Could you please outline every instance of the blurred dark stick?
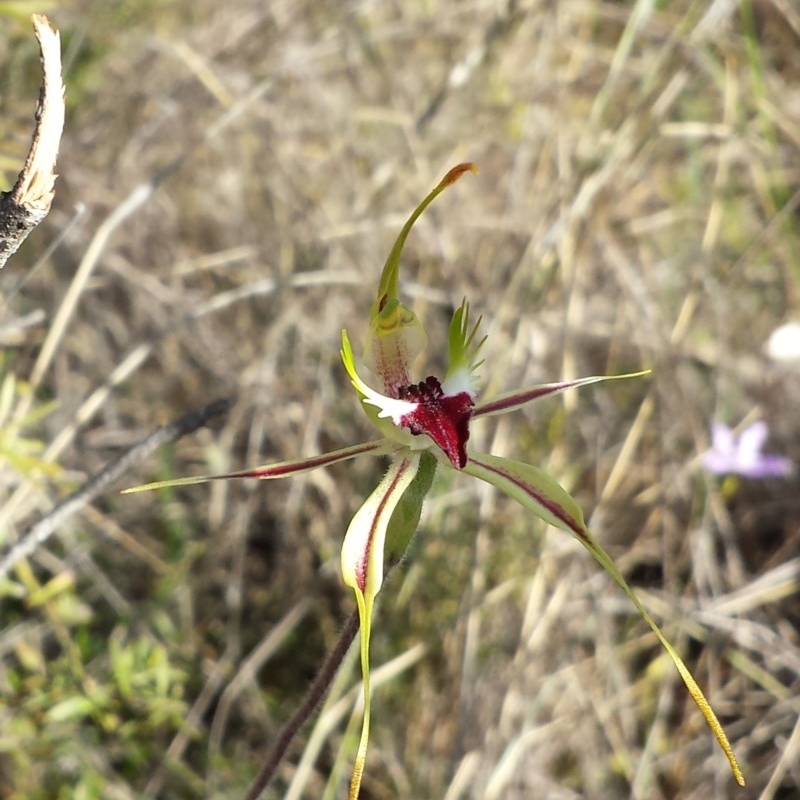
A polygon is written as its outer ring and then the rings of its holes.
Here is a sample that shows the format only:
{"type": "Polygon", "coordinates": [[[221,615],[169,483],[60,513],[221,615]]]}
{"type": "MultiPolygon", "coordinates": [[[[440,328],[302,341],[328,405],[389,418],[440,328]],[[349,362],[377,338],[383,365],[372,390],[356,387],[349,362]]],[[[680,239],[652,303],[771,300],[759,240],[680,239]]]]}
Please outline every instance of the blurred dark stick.
{"type": "Polygon", "coordinates": [[[93,477],[80,489],[71,495],[46,516],[27,531],[0,559],[0,579],[4,578],[17,562],[30,555],[51,536],[64,521],[90,503],[133,466],[142,461],[162,446],[193,432],[206,424],[209,420],[226,412],[232,407],[234,401],[230,397],[214,401],[203,408],[187,413],[176,421],[159,429],[129,450],[117,460],[93,477]]]}
{"type": "Polygon", "coordinates": [[[335,646],[326,659],[301,704],[281,731],[260,772],[247,793],[245,800],[257,800],[272,779],[290,744],[301,727],[311,716],[327,692],[359,628],[358,612],[354,611],[348,619],[335,646]]]}

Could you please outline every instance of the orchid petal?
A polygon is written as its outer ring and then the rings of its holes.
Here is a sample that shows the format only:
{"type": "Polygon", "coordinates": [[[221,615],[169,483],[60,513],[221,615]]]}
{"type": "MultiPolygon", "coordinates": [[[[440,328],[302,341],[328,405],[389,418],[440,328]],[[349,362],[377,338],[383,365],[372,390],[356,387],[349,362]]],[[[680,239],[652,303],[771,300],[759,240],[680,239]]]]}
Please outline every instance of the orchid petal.
{"type": "Polygon", "coordinates": [[[472,457],[464,471],[490,483],[529,510],[559,528],[573,534],[623,590],[673,661],[690,694],[706,720],[728,760],[737,784],[745,786],[744,778],[727,736],[710,705],[686,665],[627,582],[611,558],[593,537],[585,524],[579,506],[556,481],[541,469],[506,459],[481,454],[472,457]]]}
{"type": "Polygon", "coordinates": [[[388,527],[403,496],[415,477],[419,468],[419,455],[396,459],[378,486],[357,512],[350,524],[342,548],[341,565],[344,582],[355,590],[360,622],[360,648],[364,701],[364,711],[361,736],[354,764],[349,793],[349,800],[355,800],[358,796],[367,753],[371,709],[369,651],[372,612],[374,600],[382,585],[384,569],[384,546],[388,527]]]}
{"type": "Polygon", "coordinates": [[[734,472],[733,462],[730,454],[727,455],[716,450],[710,450],[703,455],[702,462],[703,467],[712,474],[721,475],[725,475],[734,472]]]}
{"type": "Polygon", "coordinates": [[[746,463],[753,463],[757,461],[766,442],[769,434],[767,423],[763,420],[757,420],[747,427],[740,433],[738,441],[738,446],[741,458],[746,463]]]}
{"type": "Polygon", "coordinates": [[[420,455],[420,462],[416,475],[393,512],[387,531],[385,542],[385,559],[388,566],[395,566],[405,555],[419,524],[423,503],[432,485],[438,465],[438,460],[430,452],[422,451],[420,455]]]}
{"type": "Polygon", "coordinates": [[[377,419],[390,419],[395,426],[400,426],[402,417],[414,411],[418,404],[404,400],[400,400],[380,393],[368,386],[359,376],[355,364],[355,359],[350,341],[345,330],[342,330],[342,348],[340,352],[343,363],[353,386],[361,397],[363,403],[378,409],[376,414],[371,414],[381,430],[388,433],[386,427],[377,423],[377,419]]]}
{"type": "Polygon", "coordinates": [[[582,511],[577,502],[543,469],[511,460],[486,454],[470,454],[469,460],[463,471],[493,485],[549,524],[569,532],[576,533],[585,529],[582,511]]]}
{"type": "Polygon", "coordinates": [[[122,490],[121,494],[129,494],[170,487],[193,485],[217,480],[250,478],[261,479],[277,479],[292,476],[347,460],[362,455],[386,455],[397,449],[397,445],[384,439],[340,449],[332,452],[297,460],[293,460],[264,465],[245,470],[224,474],[178,478],[154,482],[122,490]]]}
{"type": "Polygon", "coordinates": [[[474,400],[477,394],[474,387],[475,377],[474,373],[483,364],[483,360],[476,361],[479,352],[486,340],[486,335],[476,342],[477,334],[482,318],[478,318],[474,325],[470,328],[469,311],[469,305],[464,298],[460,307],[454,313],[450,325],[448,341],[449,363],[443,387],[446,394],[456,394],[467,391],[474,400]]]}
{"type": "Polygon", "coordinates": [[[638,372],[619,375],[603,376],[593,376],[541,385],[524,389],[511,391],[500,395],[492,400],[477,405],[473,412],[473,417],[490,416],[511,412],[529,403],[542,398],[559,394],[569,389],[580,387],[601,382],[639,377],[649,374],[650,369],[638,372]]]}
{"type": "Polygon", "coordinates": [[[761,455],[756,463],[752,465],[747,473],[741,473],[754,478],[785,477],[791,476],[794,470],[793,462],[788,458],[777,455],[761,455]]]}
{"type": "Polygon", "coordinates": [[[736,443],[734,434],[732,429],[726,425],[718,422],[711,422],[712,446],[714,450],[724,454],[733,455],[736,450],[736,443]]]}
{"type": "Polygon", "coordinates": [[[769,435],[767,423],[761,419],[747,427],[737,436],[730,427],[714,421],[711,426],[712,448],[703,455],[702,462],[704,468],[710,472],[720,475],[739,475],[750,478],[786,477],[794,471],[792,460],[782,456],[762,454],[761,450],[769,435]]]}
{"type": "Polygon", "coordinates": [[[738,466],[737,449],[736,440],[732,429],[722,423],[712,422],[711,426],[712,448],[703,455],[702,464],[705,469],[715,474],[725,475],[736,470],[738,466]]]}

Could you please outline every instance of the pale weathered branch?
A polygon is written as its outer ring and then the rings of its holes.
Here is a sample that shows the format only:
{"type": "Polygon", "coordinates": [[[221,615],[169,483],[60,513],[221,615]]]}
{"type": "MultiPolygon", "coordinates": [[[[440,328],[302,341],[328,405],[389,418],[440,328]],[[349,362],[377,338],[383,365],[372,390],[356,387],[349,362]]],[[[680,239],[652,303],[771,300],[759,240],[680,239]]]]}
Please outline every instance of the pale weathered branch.
{"type": "Polygon", "coordinates": [[[35,118],[36,122],[30,149],[24,166],[11,192],[0,192],[0,269],[19,247],[28,235],[47,216],[54,196],[55,168],[65,117],[64,87],[61,75],[60,35],[43,15],[32,15],[34,30],[39,44],[44,75],[35,118]]]}

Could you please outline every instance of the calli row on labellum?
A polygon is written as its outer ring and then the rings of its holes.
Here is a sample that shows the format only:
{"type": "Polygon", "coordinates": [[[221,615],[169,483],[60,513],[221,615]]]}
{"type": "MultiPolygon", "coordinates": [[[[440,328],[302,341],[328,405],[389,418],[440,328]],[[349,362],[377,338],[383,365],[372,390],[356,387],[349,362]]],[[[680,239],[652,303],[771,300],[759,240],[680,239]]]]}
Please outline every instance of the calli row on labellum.
{"type": "Polygon", "coordinates": [[[480,366],[479,353],[485,340],[477,335],[481,319],[472,324],[466,300],[453,314],[448,336],[448,368],[442,380],[432,375],[417,381],[412,376],[412,364],[426,345],[427,336],[415,313],[401,301],[399,289],[400,256],[412,226],[431,202],[465,173],[476,170],[473,164],[462,164],[452,169],[412,213],[396,240],[385,263],[371,312],[362,363],[370,382],[362,376],[347,333],[342,331],[341,359],[363,407],[383,438],[302,460],[275,463],[224,475],[187,478],[153,483],[127,491],[136,491],[229,478],[273,479],[286,477],[364,455],[389,456],[390,465],[382,480],[353,517],[344,538],[340,562],[344,581],[355,593],[360,621],[360,646],[364,699],[362,731],[350,785],[349,800],[357,799],[366,760],[371,712],[369,648],[374,601],[383,583],[386,568],[401,559],[417,529],[423,502],[438,467],[459,471],[489,483],[545,522],[574,535],[624,591],[665,649],[725,753],[736,781],[744,786],[744,778],[724,730],[686,665],[624,578],[610,557],[590,533],[578,504],[543,468],[473,451],[468,443],[472,419],[511,412],[533,401],[601,381],[644,375],[594,376],[511,391],[488,401],[479,400],[475,372],[480,366]]]}

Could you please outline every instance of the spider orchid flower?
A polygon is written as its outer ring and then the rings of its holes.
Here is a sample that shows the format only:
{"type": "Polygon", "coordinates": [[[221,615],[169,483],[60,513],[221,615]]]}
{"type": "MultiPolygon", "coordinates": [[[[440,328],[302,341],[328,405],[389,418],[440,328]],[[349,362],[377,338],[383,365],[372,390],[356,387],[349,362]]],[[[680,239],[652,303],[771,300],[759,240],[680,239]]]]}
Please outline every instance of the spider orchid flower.
{"type": "Polygon", "coordinates": [[[411,366],[426,344],[426,332],[414,313],[399,298],[399,269],[401,252],[413,224],[436,197],[468,171],[476,171],[473,164],[462,164],[452,169],[414,211],[402,229],[386,261],[372,308],[362,362],[374,386],[361,375],[348,335],[342,331],[341,356],[346,370],[368,416],[383,438],[302,460],[275,463],[224,475],[186,478],[152,483],[126,491],[137,491],[230,478],[276,479],[294,475],[364,455],[390,456],[390,465],[382,480],[355,514],[346,532],[340,557],[344,582],[354,590],[360,618],[360,645],[364,706],[362,731],[351,780],[349,800],[357,799],[366,759],[371,711],[369,649],[374,601],[382,586],[385,570],[401,559],[417,528],[424,500],[439,466],[473,476],[492,485],[542,520],[575,536],[624,591],[667,652],[726,755],[737,783],[744,786],[744,779],[725,732],[691,673],[609,556],[590,534],[578,503],[542,468],[474,451],[468,447],[471,420],[511,412],[535,400],[605,380],[632,377],[644,374],[587,377],[512,391],[485,402],[478,399],[475,373],[482,363],[478,358],[484,339],[478,337],[479,319],[472,325],[466,301],[453,313],[448,340],[449,365],[443,380],[430,376],[417,383],[411,379],[411,366]]]}

